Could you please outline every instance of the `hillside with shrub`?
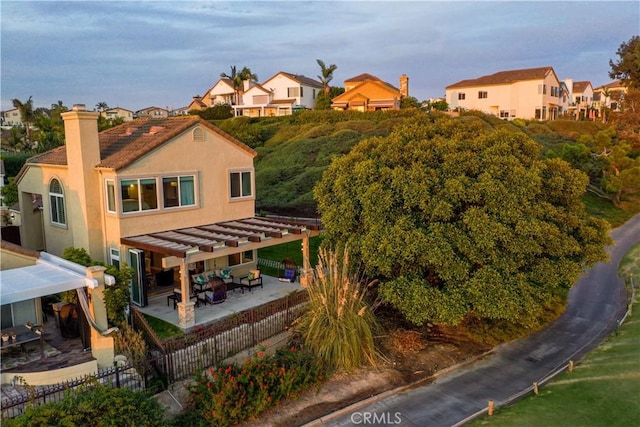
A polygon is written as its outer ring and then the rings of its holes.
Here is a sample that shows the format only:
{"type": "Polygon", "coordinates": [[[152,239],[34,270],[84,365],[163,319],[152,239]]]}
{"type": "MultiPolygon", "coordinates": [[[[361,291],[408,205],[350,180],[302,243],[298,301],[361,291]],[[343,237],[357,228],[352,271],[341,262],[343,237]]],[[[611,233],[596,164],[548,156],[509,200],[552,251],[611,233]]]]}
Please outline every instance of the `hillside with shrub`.
{"type": "MultiPolygon", "coordinates": [[[[420,110],[408,109],[399,111],[377,112],[306,111],[283,117],[255,118],[240,117],[216,122],[219,127],[257,150],[258,154],[255,162],[256,174],[256,211],[296,216],[317,216],[317,206],[312,194],[312,190],[333,158],[346,154],[360,141],[376,136],[388,136],[393,128],[415,116],[422,116],[425,120],[436,121],[443,117],[442,113],[427,114],[420,110]]],[[[480,124],[484,128],[524,133],[542,145],[545,158],[561,158],[588,175],[590,180],[589,193],[584,199],[590,212],[605,217],[617,225],[639,210],[640,190],[640,151],[618,134],[614,126],[600,122],[564,120],[543,122],[519,120],[507,121],[470,110],[458,118],[463,122],[480,124]]]]}

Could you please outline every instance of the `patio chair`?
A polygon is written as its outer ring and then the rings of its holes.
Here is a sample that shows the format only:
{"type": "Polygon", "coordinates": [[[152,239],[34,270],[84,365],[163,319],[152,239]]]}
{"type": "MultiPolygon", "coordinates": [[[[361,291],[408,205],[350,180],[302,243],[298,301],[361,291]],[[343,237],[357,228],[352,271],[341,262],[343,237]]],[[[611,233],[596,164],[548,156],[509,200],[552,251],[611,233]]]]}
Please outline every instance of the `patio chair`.
{"type": "Polygon", "coordinates": [[[262,279],[260,270],[251,270],[249,274],[240,278],[240,282],[239,282],[242,287],[243,293],[245,288],[249,289],[250,293],[253,287],[260,286],[262,289],[263,287],[262,279]]]}

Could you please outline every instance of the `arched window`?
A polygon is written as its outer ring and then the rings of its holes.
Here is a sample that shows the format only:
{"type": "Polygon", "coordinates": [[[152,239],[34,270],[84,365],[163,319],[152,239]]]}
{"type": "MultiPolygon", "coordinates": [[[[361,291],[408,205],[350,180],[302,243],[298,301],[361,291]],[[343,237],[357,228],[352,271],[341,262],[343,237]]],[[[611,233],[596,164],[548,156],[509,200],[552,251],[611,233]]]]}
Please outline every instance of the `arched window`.
{"type": "Polygon", "coordinates": [[[64,198],[63,189],[61,184],[58,179],[53,179],[50,184],[49,189],[50,206],[51,214],[51,222],[56,225],[66,226],[66,218],[64,202],[64,198]]]}

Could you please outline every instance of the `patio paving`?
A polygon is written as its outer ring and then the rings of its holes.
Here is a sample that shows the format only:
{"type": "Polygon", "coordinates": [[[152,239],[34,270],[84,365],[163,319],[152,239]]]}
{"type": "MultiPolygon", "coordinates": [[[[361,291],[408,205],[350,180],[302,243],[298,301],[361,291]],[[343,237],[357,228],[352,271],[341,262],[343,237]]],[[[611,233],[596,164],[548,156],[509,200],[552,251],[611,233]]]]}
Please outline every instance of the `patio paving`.
{"type": "MultiPolygon", "coordinates": [[[[300,283],[281,282],[275,277],[263,275],[263,287],[255,287],[250,290],[245,289],[244,293],[238,288],[227,292],[227,299],[222,303],[213,305],[200,303],[195,309],[195,325],[206,325],[243,311],[284,297],[289,294],[303,289],[300,283]]],[[[148,297],[148,306],[139,308],[140,312],[163,320],[178,326],[178,310],[174,309],[172,300],[167,305],[167,296],[173,294],[173,288],[167,287],[168,291],[148,297]]]]}

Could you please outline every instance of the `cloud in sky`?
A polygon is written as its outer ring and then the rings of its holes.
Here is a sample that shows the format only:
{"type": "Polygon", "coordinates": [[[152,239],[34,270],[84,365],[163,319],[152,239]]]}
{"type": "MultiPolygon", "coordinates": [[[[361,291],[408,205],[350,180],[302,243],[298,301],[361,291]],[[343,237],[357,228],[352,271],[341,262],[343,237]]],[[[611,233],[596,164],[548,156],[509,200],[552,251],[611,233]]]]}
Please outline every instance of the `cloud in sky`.
{"type": "Polygon", "coordinates": [[[617,59],[616,52],[620,44],[639,32],[640,8],[638,1],[612,2],[554,2],[364,1],[259,1],[209,2],[173,1],[137,2],[124,1],[62,2],[3,1],[0,18],[1,44],[1,109],[9,109],[13,98],[25,100],[32,95],[36,106],[47,106],[61,99],[67,106],[82,102],[91,108],[100,101],[134,110],[153,105],[174,108],[186,106],[194,95],[201,95],[217,81],[221,72],[228,72],[231,66],[248,67],[263,81],[281,70],[314,78],[319,74],[318,59],[338,66],[332,85],[342,86],[344,79],[366,72],[397,86],[399,76],[405,72],[410,78],[410,94],[420,100],[443,95],[445,86],[461,80],[510,69],[553,65],[560,79],[589,80],[597,86],[608,82],[609,59],[617,59]]]}

